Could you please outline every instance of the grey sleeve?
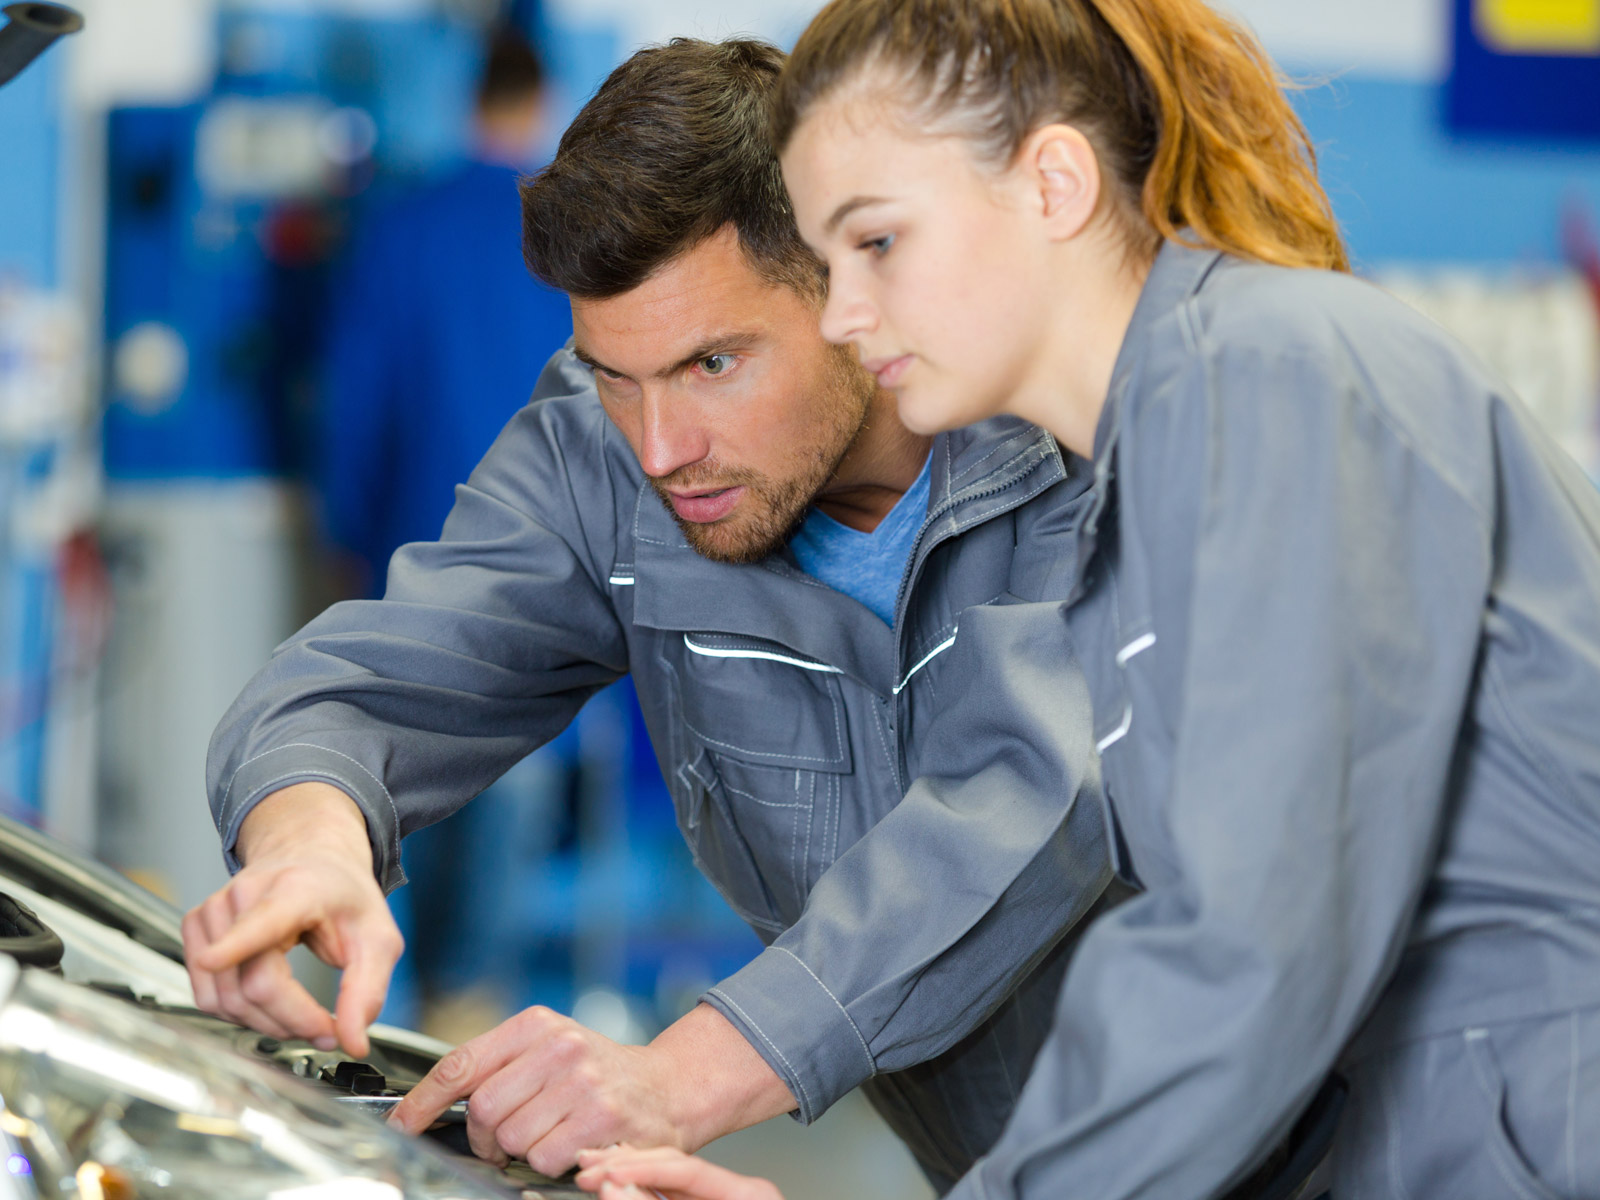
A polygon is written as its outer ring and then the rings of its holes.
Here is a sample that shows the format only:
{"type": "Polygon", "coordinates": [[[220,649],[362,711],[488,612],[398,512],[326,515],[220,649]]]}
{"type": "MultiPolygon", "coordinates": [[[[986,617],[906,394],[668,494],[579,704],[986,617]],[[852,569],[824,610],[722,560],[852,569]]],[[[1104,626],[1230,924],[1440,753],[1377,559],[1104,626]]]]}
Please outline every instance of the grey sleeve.
{"type": "MultiPolygon", "coordinates": [[[[366,815],[377,878],[387,891],[402,884],[399,838],[459,808],[527,753],[559,734],[589,696],[627,671],[626,641],[607,592],[616,508],[604,469],[602,416],[586,422],[533,403],[514,418],[458,494],[439,541],[402,547],[391,564],[385,598],[336,604],[280,647],[230,708],[213,736],[206,774],[211,805],[230,869],[239,869],[233,849],[243,817],[267,794],[292,783],[321,779],[347,792],[366,815]]],[[[534,398],[581,390],[582,382],[557,370],[552,361],[534,398]]]]}
{"type": "Polygon", "coordinates": [[[704,997],[742,1031],[794,1093],[801,1121],[812,1121],[849,1090],[873,1075],[931,1059],[979,1025],[1100,896],[1110,878],[1086,686],[1076,666],[1062,661],[1063,629],[1056,604],[990,605],[962,613],[949,671],[967,690],[931,724],[924,773],[888,815],[834,863],[813,888],[800,919],[757,958],[704,997]]]}
{"type": "Polygon", "coordinates": [[[1174,596],[1155,628],[1183,648],[1174,668],[1182,683],[1170,708],[1138,679],[1162,646],[1128,665],[1133,744],[1143,723],[1168,723],[1175,745],[1170,778],[1159,792],[1130,799],[1169,835],[1155,839],[1163,881],[1094,925],[1069,970],[1053,1030],[1005,1135],[951,1196],[970,1198],[1089,1196],[1111,1200],[1215,1196],[1263,1156],[1308,1101],[1394,969],[1434,861],[1460,725],[1472,685],[1491,558],[1490,519],[1389,422],[1366,376],[1340,360],[1309,352],[1258,352],[1208,364],[1178,412],[1152,406],[1126,417],[1119,459],[1122,547],[1152,563],[1152,596],[1174,596]],[[1185,545],[1164,543],[1161,531],[1189,525],[1199,534],[1185,545]]]}

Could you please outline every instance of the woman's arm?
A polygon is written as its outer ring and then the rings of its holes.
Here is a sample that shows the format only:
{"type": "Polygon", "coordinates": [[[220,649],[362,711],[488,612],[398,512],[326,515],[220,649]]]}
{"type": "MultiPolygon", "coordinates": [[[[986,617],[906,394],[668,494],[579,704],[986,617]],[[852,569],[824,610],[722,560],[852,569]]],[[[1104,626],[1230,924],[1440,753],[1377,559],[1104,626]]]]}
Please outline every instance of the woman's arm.
{"type": "Polygon", "coordinates": [[[1125,666],[1133,716],[1124,744],[1106,748],[1108,777],[1117,788],[1116,755],[1147,794],[1113,796],[1148,892],[1096,923],[1069,971],[1055,1027],[1002,1141],[952,1197],[1193,1197],[1220,1194],[1285,1134],[1393,973],[1435,859],[1463,714],[1473,679],[1492,552],[1485,512],[1427,460],[1384,413],[1369,377],[1330,353],[1265,349],[1206,360],[1186,386],[1125,413],[1118,459],[1122,608],[1147,602],[1157,643],[1125,666]],[[1181,545],[1165,533],[1186,527],[1196,533],[1181,545]]]}

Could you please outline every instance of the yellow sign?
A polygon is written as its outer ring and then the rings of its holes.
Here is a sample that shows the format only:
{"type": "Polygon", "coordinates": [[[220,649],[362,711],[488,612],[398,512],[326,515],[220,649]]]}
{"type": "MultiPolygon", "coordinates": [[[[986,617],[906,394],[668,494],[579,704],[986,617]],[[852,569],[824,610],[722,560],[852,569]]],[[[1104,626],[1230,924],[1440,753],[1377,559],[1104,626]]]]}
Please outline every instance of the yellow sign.
{"type": "Polygon", "coordinates": [[[1572,56],[1577,55],[1600,55],[1600,0],[1474,0],[1475,25],[1481,39],[1489,49],[1507,54],[1572,56]]]}

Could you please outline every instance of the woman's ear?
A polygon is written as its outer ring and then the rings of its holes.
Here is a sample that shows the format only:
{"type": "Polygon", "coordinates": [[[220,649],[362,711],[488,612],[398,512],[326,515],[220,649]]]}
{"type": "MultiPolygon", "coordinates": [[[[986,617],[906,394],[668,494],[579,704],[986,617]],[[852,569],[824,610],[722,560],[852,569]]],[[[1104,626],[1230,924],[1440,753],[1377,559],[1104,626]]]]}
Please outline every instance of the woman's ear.
{"type": "Polygon", "coordinates": [[[1101,175],[1097,157],[1087,137],[1075,127],[1064,124],[1051,124],[1038,129],[1028,137],[1019,150],[1016,166],[1052,240],[1069,240],[1088,226],[1098,207],[1101,189],[1101,175]]]}

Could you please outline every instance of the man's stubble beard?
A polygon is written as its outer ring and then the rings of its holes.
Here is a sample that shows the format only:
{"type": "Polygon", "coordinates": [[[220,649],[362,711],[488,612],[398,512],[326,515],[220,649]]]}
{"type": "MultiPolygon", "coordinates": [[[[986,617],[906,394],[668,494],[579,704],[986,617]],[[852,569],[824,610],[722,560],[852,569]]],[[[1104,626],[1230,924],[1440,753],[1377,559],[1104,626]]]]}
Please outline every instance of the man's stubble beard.
{"type": "Polygon", "coordinates": [[[830,347],[831,362],[824,376],[825,400],[817,417],[824,427],[824,436],[796,462],[794,473],[778,480],[747,469],[724,469],[711,459],[662,479],[646,478],[683,533],[690,547],[709,560],[733,564],[756,564],[782,548],[804,522],[812,502],[833,477],[867,428],[871,402],[876,392],[875,383],[848,347],[830,347]],[[668,484],[683,490],[698,486],[745,487],[748,492],[731,516],[712,523],[691,523],[678,516],[668,492],[668,484]]]}

